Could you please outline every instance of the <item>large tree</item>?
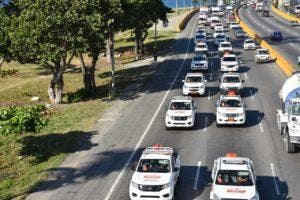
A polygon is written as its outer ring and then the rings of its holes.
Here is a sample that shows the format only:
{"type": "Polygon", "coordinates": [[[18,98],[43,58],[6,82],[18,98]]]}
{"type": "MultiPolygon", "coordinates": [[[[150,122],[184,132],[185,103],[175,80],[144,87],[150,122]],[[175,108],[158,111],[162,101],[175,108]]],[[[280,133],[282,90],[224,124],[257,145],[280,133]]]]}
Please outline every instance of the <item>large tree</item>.
{"type": "Polygon", "coordinates": [[[49,85],[48,92],[51,104],[56,104],[61,103],[64,85],[63,75],[66,68],[75,54],[74,47],[78,31],[78,14],[74,8],[81,1],[67,0],[42,0],[38,1],[26,0],[19,0],[16,4],[20,12],[13,18],[11,25],[11,31],[9,34],[11,41],[10,50],[16,60],[22,63],[36,63],[48,69],[52,72],[52,79],[49,85]],[[73,52],[69,56],[68,55],[69,52],[73,52]]]}
{"type": "MultiPolygon", "coordinates": [[[[0,50],[0,67],[1,67],[4,60],[9,60],[11,59],[11,55],[8,49],[10,45],[10,40],[8,34],[10,26],[10,19],[9,13],[7,13],[5,8],[1,6],[0,11],[0,50]]],[[[0,0],[0,5],[2,5],[2,3],[0,0]]]]}

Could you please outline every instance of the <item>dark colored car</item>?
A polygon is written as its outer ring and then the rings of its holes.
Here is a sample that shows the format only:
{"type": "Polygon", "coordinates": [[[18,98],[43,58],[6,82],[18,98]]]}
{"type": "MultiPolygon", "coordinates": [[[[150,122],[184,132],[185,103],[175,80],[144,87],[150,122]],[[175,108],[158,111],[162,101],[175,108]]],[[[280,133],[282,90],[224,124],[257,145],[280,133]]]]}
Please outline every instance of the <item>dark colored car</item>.
{"type": "Polygon", "coordinates": [[[262,14],[263,17],[269,17],[269,10],[263,10],[261,14],[262,14]]]}
{"type": "Polygon", "coordinates": [[[281,32],[273,32],[270,37],[272,41],[273,40],[275,41],[279,41],[283,40],[283,36],[281,32]]]}

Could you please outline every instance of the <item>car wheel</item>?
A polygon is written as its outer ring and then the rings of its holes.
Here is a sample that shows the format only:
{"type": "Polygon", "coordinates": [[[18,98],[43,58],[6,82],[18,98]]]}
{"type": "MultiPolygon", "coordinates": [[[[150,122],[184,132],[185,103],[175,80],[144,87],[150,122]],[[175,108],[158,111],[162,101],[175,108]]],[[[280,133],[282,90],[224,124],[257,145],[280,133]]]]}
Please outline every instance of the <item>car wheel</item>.
{"type": "Polygon", "coordinates": [[[171,128],[166,126],[165,129],[167,130],[171,130],[169,129],[171,128]]]}
{"type": "Polygon", "coordinates": [[[288,132],[286,132],[286,152],[289,153],[295,153],[295,144],[291,143],[290,141],[290,137],[288,132]]]}
{"type": "Polygon", "coordinates": [[[218,127],[219,129],[220,125],[220,124],[216,122],[216,127],[218,127]]]}

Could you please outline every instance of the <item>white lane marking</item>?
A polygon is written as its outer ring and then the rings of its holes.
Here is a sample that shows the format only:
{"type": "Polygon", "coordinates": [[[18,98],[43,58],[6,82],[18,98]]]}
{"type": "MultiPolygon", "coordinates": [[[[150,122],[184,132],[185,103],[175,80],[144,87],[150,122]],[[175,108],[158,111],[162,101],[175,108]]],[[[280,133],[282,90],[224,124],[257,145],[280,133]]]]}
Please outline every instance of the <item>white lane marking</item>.
{"type": "Polygon", "coordinates": [[[203,131],[206,132],[207,129],[208,119],[209,118],[205,117],[205,126],[203,131]]]}
{"type": "Polygon", "coordinates": [[[160,104],[152,118],[149,123],[143,134],[139,140],[130,156],[126,162],[120,173],[114,182],[110,189],[105,198],[105,200],[109,200],[119,183],[121,179],[124,175],[127,169],[133,158],[140,146],[151,127],[158,114],[162,107],[170,92],[179,76],[182,70],[187,58],[190,47],[193,31],[194,33],[195,25],[197,23],[194,23],[190,36],[190,38],[188,44],[188,45],[184,59],[180,67],[178,72],[175,77],[168,90],[162,100],[160,104]]]}
{"type": "Polygon", "coordinates": [[[211,98],[211,95],[209,90],[208,92],[208,100],[212,99],[211,98]]]}
{"type": "Polygon", "coordinates": [[[214,73],[210,73],[210,80],[212,80],[213,74],[214,73]]]}
{"type": "Polygon", "coordinates": [[[278,195],[280,195],[279,187],[277,182],[276,177],[274,165],[273,163],[270,163],[272,173],[273,177],[273,181],[275,186],[277,196],[278,195]]]}
{"type": "Polygon", "coordinates": [[[260,131],[263,133],[264,131],[262,124],[261,119],[260,117],[257,117],[259,124],[260,131]]]}
{"type": "Polygon", "coordinates": [[[290,42],[289,41],[289,45],[294,46],[294,44],[290,42]]]}
{"type": "Polygon", "coordinates": [[[251,99],[254,100],[254,96],[253,95],[252,90],[250,90],[251,99]]]}
{"type": "Polygon", "coordinates": [[[244,73],[245,78],[248,79],[247,74],[248,73],[244,73]]]}
{"type": "Polygon", "coordinates": [[[200,173],[201,165],[201,161],[198,161],[197,169],[194,181],[194,190],[197,190],[198,185],[198,181],[200,173]]]}

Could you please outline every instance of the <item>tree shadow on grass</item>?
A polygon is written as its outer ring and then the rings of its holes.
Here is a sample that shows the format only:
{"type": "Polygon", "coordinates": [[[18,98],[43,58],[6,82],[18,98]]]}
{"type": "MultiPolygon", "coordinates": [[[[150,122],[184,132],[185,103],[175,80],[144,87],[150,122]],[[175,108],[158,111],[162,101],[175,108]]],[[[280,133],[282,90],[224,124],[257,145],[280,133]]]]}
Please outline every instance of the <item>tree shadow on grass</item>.
{"type": "Polygon", "coordinates": [[[91,149],[93,146],[97,145],[90,142],[91,137],[96,133],[94,132],[72,131],[64,134],[54,133],[46,135],[33,135],[24,137],[16,142],[21,143],[22,147],[19,153],[22,156],[33,156],[36,163],[40,163],[46,161],[50,158],[54,156],[58,155],[62,153],[73,153],[77,151],[82,151],[91,149]]]}

